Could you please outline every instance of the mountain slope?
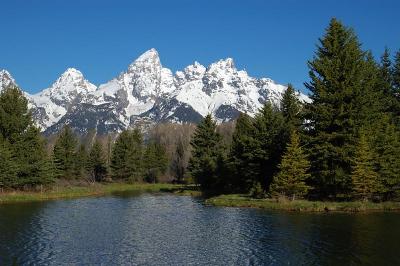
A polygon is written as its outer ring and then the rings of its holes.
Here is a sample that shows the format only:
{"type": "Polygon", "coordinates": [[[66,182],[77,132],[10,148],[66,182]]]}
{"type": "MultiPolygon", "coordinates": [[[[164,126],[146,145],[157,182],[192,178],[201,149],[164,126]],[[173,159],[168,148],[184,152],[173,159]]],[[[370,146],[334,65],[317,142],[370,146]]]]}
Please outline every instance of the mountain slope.
{"type": "MultiPolygon", "coordinates": [[[[252,116],[261,108],[265,101],[279,102],[287,87],[275,83],[270,79],[264,78],[258,79],[249,76],[246,71],[236,69],[233,59],[229,58],[218,61],[206,67],[197,62],[174,74],[169,69],[162,66],[158,53],[155,49],[150,49],[129,65],[127,70],[112,80],[97,87],[84,78],[81,72],[73,68],[68,69],[48,88],[34,95],[26,94],[36,122],[47,134],[55,133],[66,124],[70,124],[77,132],[84,133],[95,127],[102,134],[113,131],[118,131],[139,124],[151,124],[165,122],[183,123],[188,122],[197,122],[208,113],[212,113],[219,122],[228,121],[236,118],[239,112],[245,112],[252,116]]],[[[0,89],[15,83],[11,75],[3,69],[0,73],[0,89]]],[[[302,94],[298,96],[304,101],[308,101],[308,97],[302,94]]]]}

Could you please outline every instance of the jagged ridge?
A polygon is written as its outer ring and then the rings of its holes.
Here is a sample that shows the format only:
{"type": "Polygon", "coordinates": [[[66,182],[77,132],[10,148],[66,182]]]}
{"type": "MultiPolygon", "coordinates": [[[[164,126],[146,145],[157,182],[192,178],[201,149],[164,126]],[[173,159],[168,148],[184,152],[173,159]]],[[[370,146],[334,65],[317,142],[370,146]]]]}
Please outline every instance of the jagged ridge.
{"type": "MultiPolygon", "coordinates": [[[[208,113],[212,113],[219,122],[228,121],[237,117],[239,112],[245,112],[253,116],[265,101],[279,102],[286,87],[275,83],[270,79],[264,78],[258,79],[249,76],[246,71],[236,69],[233,59],[229,58],[216,62],[206,67],[197,62],[174,74],[169,69],[162,66],[158,53],[155,49],[150,49],[133,62],[127,70],[112,80],[98,87],[86,80],[81,72],[73,68],[69,68],[54,82],[52,86],[34,95],[26,94],[36,122],[48,134],[57,132],[64,124],[70,124],[78,132],[84,133],[94,127],[101,133],[121,130],[137,124],[151,124],[168,121],[178,123],[197,122],[208,113]]],[[[3,69],[0,73],[0,89],[15,82],[11,75],[3,69]]],[[[309,97],[299,93],[299,97],[306,101],[309,97]]]]}

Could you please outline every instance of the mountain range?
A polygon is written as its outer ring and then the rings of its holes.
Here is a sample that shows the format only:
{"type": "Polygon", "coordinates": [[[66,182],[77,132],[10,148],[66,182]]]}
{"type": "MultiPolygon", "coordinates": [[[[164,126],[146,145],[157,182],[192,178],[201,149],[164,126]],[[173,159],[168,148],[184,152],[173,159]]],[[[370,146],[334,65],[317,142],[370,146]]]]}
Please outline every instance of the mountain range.
{"type": "MultiPolygon", "coordinates": [[[[197,123],[210,112],[218,122],[229,121],[237,117],[240,112],[245,112],[253,117],[258,110],[267,100],[278,104],[287,86],[280,85],[268,78],[258,78],[250,77],[247,72],[236,68],[233,59],[229,58],[217,61],[206,67],[196,62],[173,74],[171,70],[162,66],[158,52],[154,49],[150,49],[137,58],[133,63],[129,65],[127,70],[105,84],[97,86],[88,81],[78,69],[69,68],[49,87],[36,94],[24,93],[27,98],[35,121],[45,134],[52,134],[58,132],[64,125],[68,124],[78,133],[84,134],[91,129],[97,129],[99,135],[122,130],[137,125],[152,125],[163,122],[184,123],[190,122],[197,123]]],[[[0,70],[0,90],[12,84],[18,85],[7,70],[0,70]]],[[[303,101],[307,101],[309,97],[299,92],[298,97],[303,101]]]]}

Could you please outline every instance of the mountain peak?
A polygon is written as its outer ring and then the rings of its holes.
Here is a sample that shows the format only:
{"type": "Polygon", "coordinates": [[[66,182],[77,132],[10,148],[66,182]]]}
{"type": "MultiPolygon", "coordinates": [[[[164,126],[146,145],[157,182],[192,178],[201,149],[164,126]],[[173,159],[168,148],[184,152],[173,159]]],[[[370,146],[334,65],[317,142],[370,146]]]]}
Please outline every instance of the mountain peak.
{"type": "Polygon", "coordinates": [[[60,87],[71,84],[80,84],[84,83],[85,80],[83,74],[78,70],[74,68],[67,68],[56,81],[53,85],[53,87],[60,87]]]}
{"type": "Polygon", "coordinates": [[[4,88],[12,84],[16,85],[14,78],[11,75],[7,70],[3,69],[1,70],[0,71],[0,91],[4,88]]]}
{"type": "Polygon", "coordinates": [[[222,59],[216,62],[211,64],[207,69],[207,72],[213,72],[217,71],[218,72],[221,70],[230,71],[228,72],[236,71],[236,66],[235,68],[234,60],[231,58],[225,58],[227,59],[222,59]]]}
{"type": "Polygon", "coordinates": [[[61,76],[72,76],[83,77],[83,76],[82,72],[78,70],[75,68],[67,68],[61,76]]]}
{"type": "Polygon", "coordinates": [[[136,66],[151,65],[161,65],[160,62],[160,60],[158,52],[153,48],[149,50],[140,55],[129,67],[129,69],[135,68],[136,66]]]}
{"type": "Polygon", "coordinates": [[[150,49],[145,52],[140,56],[139,57],[138,59],[150,57],[154,57],[154,56],[158,57],[159,56],[158,51],[154,48],[152,48],[150,49]]]}

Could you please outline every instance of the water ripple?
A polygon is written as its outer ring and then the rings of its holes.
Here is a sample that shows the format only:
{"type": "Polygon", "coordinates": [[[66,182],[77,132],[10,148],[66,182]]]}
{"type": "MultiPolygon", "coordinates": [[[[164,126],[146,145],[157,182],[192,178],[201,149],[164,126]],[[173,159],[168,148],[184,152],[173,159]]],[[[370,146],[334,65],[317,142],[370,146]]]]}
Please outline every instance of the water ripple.
{"type": "Polygon", "coordinates": [[[201,200],[183,196],[143,194],[131,197],[120,196],[55,201],[44,203],[21,204],[0,206],[0,265],[10,264],[15,257],[21,265],[262,265],[381,264],[395,265],[400,263],[397,253],[400,230],[398,223],[400,215],[395,213],[360,215],[332,214],[314,214],[271,212],[252,209],[226,208],[204,206],[201,200]]]}

